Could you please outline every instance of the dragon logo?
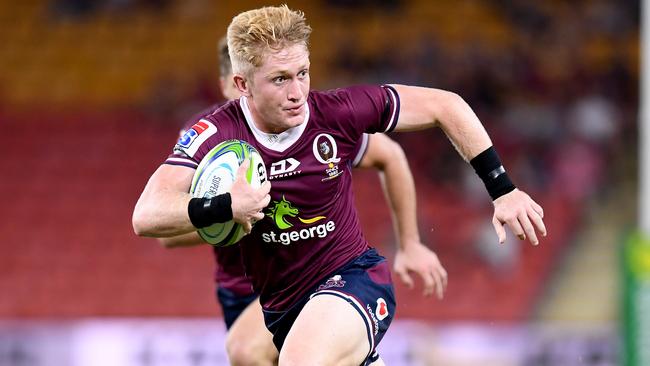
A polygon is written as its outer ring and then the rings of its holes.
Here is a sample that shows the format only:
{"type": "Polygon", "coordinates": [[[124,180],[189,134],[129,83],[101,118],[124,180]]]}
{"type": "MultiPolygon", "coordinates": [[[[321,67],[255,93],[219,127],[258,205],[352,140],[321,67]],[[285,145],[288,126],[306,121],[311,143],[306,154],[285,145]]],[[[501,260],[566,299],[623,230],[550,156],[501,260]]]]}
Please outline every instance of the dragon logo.
{"type": "Polygon", "coordinates": [[[294,225],[288,222],[285,216],[296,217],[300,211],[297,208],[293,207],[291,203],[285,199],[284,194],[281,200],[273,202],[274,206],[270,210],[270,212],[266,214],[273,219],[276,225],[280,229],[288,229],[294,225]]]}
{"type": "MultiPolygon", "coordinates": [[[[294,225],[287,220],[286,216],[292,217],[297,217],[300,211],[292,205],[292,203],[285,199],[283,194],[281,201],[273,201],[273,206],[270,210],[266,215],[271,218],[272,218],[276,225],[279,229],[284,230],[292,227],[294,225]]],[[[326,218],[325,216],[317,216],[310,219],[297,218],[303,223],[310,224],[326,218]]]]}

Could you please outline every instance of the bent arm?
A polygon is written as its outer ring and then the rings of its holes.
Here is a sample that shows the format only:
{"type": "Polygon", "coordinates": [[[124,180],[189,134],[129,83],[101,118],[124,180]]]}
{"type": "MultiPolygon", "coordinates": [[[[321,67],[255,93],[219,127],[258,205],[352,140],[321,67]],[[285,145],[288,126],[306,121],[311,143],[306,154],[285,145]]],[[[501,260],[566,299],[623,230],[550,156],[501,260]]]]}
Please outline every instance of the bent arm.
{"type": "Polygon", "coordinates": [[[394,271],[408,287],[413,287],[414,283],[410,273],[415,271],[424,282],[424,294],[428,296],[435,292],[438,298],[442,298],[447,282],[447,272],[441,264],[436,254],[420,241],[416,212],[416,195],[414,181],[404,152],[398,144],[385,135],[381,134],[369,135],[368,150],[358,166],[377,169],[380,175],[383,190],[391,209],[391,215],[393,224],[398,237],[397,244],[398,246],[393,267],[394,271]]]}
{"type": "Polygon", "coordinates": [[[188,192],[194,172],[192,168],[163,164],[156,170],[147,183],[137,202],[133,213],[132,222],[135,233],[140,236],[157,237],[170,237],[185,234],[196,230],[188,217],[188,203],[192,197],[188,192]]]}
{"type": "Polygon", "coordinates": [[[463,99],[454,93],[437,89],[397,85],[393,85],[400,97],[401,108],[396,127],[397,131],[417,130],[437,126],[443,130],[461,156],[472,165],[479,176],[484,182],[488,191],[492,197],[495,208],[493,223],[500,242],[504,242],[506,234],[503,226],[507,224],[518,237],[523,240],[528,237],[534,245],[538,244],[535,228],[545,237],[546,229],[543,223],[543,209],[524,192],[517,190],[508,177],[492,145],[491,140],[477,116],[463,99]]]}
{"type": "Polygon", "coordinates": [[[438,89],[399,85],[392,85],[399,94],[401,107],[395,131],[412,131],[424,129],[436,126],[442,129],[464,160],[469,161],[492,145],[491,141],[479,119],[468,104],[457,94],[447,91],[438,89]]]}

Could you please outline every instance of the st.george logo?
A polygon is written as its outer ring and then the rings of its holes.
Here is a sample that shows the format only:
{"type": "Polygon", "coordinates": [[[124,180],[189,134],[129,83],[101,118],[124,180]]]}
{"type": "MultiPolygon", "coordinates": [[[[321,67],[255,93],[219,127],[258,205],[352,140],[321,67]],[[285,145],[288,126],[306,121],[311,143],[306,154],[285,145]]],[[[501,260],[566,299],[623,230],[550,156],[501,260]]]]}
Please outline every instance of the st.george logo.
{"type": "Polygon", "coordinates": [[[262,233],[262,240],[267,243],[278,243],[284,245],[288,245],[302,240],[306,240],[317,237],[324,238],[336,229],[336,225],[334,221],[329,221],[322,223],[311,225],[327,218],[326,216],[318,216],[306,219],[299,217],[299,210],[295,207],[283,195],[281,200],[277,201],[273,201],[273,205],[266,214],[266,215],[272,219],[275,225],[281,232],[274,230],[262,233]],[[292,228],[296,222],[294,218],[296,218],[303,224],[310,225],[299,229],[287,230],[292,228]]]}
{"type": "MultiPolygon", "coordinates": [[[[273,203],[274,205],[266,215],[272,218],[277,227],[282,230],[287,229],[294,225],[288,221],[287,217],[295,217],[299,215],[299,210],[292,205],[291,202],[287,201],[283,195],[282,199],[279,201],[274,201],[273,203]]],[[[303,223],[310,224],[326,218],[325,216],[317,216],[310,219],[297,218],[303,223]]]]}
{"type": "Polygon", "coordinates": [[[292,217],[296,217],[299,213],[298,209],[292,206],[290,202],[286,200],[283,195],[282,200],[278,201],[274,201],[274,205],[266,215],[272,218],[277,227],[282,230],[287,229],[293,226],[293,224],[286,220],[286,216],[292,217]]]}

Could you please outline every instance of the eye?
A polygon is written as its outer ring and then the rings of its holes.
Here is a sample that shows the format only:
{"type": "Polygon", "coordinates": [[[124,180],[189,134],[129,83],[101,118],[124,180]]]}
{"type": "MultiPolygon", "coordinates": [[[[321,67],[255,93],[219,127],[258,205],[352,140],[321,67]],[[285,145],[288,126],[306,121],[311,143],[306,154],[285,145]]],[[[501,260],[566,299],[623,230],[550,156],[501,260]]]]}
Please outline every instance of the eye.
{"type": "Polygon", "coordinates": [[[308,70],[305,69],[305,70],[300,71],[298,75],[299,77],[303,78],[307,76],[308,74],[308,70]]]}
{"type": "Polygon", "coordinates": [[[286,79],[284,76],[278,76],[274,78],[273,77],[272,82],[275,84],[279,84],[283,83],[286,79]]]}

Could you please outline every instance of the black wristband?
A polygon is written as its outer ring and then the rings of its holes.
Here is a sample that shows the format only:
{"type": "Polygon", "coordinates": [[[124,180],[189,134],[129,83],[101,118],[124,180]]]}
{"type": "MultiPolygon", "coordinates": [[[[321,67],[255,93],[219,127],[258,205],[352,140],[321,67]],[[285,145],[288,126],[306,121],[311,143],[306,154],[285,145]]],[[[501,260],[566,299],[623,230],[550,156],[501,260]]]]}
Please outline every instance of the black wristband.
{"type": "Polygon", "coordinates": [[[484,183],[488,192],[493,200],[512,191],[516,188],[508,176],[502,164],[496,151],[493,145],[472,159],[471,158],[470,163],[479,177],[484,183]]]}
{"type": "Polygon", "coordinates": [[[211,225],[215,223],[221,223],[229,221],[233,218],[230,193],[224,193],[211,198],[193,198],[189,201],[188,208],[188,213],[191,223],[197,228],[203,228],[211,225]]]}

